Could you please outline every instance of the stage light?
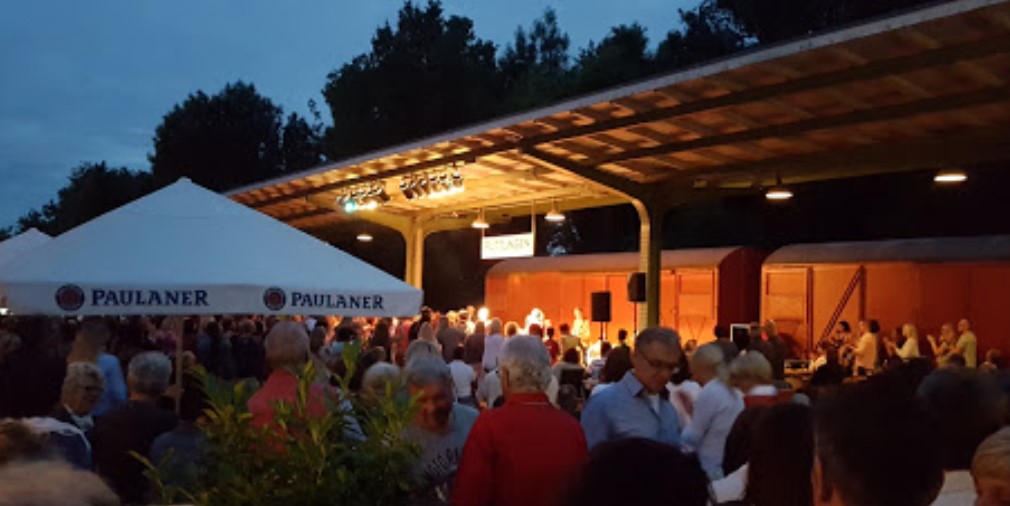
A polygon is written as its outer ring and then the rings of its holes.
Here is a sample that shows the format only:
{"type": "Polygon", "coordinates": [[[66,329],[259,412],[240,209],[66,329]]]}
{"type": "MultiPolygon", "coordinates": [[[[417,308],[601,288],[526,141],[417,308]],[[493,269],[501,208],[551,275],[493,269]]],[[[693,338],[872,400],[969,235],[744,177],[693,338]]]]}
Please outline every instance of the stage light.
{"type": "Polygon", "coordinates": [[[362,232],[357,235],[357,240],[360,242],[369,242],[373,241],[373,236],[367,232],[362,232]]]}
{"type": "Polygon", "coordinates": [[[559,211],[556,204],[556,201],[552,201],[552,205],[550,210],[545,216],[545,220],[549,222],[556,223],[564,222],[566,218],[564,214],[559,211]]]}
{"type": "Polygon", "coordinates": [[[479,212],[478,216],[471,224],[472,228],[484,230],[482,229],[488,229],[491,225],[486,221],[483,207],[479,212]]]}
{"type": "Polygon", "coordinates": [[[357,211],[358,205],[356,201],[352,199],[349,199],[343,203],[343,209],[345,213],[351,214],[357,211]]]}
{"type": "Polygon", "coordinates": [[[792,191],[785,187],[780,186],[769,189],[766,194],[766,199],[773,201],[782,201],[791,199],[794,195],[792,191]]]}
{"type": "Polygon", "coordinates": [[[955,184],[964,182],[968,178],[965,172],[961,170],[943,170],[938,172],[934,178],[935,182],[943,184],[955,184]]]}
{"type": "Polygon", "coordinates": [[[487,322],[490,316],[489,309],[485,307],[481,307],[477,313],[478,320],[482,322],[487,322]]]}

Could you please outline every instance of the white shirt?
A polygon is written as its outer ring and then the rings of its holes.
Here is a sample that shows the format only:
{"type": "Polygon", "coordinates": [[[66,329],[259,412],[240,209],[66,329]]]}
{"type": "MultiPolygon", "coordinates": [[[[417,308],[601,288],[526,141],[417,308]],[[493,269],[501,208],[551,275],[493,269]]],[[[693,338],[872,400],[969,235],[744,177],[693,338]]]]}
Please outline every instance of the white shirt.
{"type": "Polygon", "coordinates": [[[505,338],[500,334],[490,334],[485,340],[485,345],[484,354],[482,358],[483,367],[487,370],[497,369],[502,353],[505,342],[505,338]]]}
{"type": "Polygon", "coordinates": [[[974,333],[970,331],[966,331],[959,338],[956,344],[956,350],[960,351],[965,360],[966,367],[973,369],[977,367],[977,338],[974,333]]]}
{"type": "Polygon", "coordinates": [[[450,370],[452,377],[457,400],[468,397],[472,397],[472,385],[476,378],[476,374],[472,366],[467,364],[460,360],[453,360],[449,365],[450,370]]]}
{"type": "Polygon", "coordinates": [[[595,360],[601,359],[602,355],[601,349],[602,345],[602,341],[599,340],[589,346],[586,352],[586,363],[591,363],[595,360]]]}
{"type": "Polygon", "coordinates": [[[696,451],[702,467],[711,479],[718,479],[722,477],[722,463],[726,439],[738,415],[744,408],[744,401],[737,392],[714,378],[704,386],[695,401],[691,423],[682,432],[682,444],[696,451]]]}
{"type": "Polygon", "coordinates": [[[854,351],[855,359],[855,366],[871,371],[875,369],[876,365],[878,348],[877,347],[877,339],[874,334],[867,332],[861,336],[854,351]]]}
{"type": "Polygon", "coordinates": [[[745,496],[748,476],[749,464],[745,464],[729,475],[711,483],[711,493],[712,495],[710,504],[720,504],[732,501],[742,500],[745,496]]]}
{"type": "Polygon", "coordinates": [[[973,479],[969,471],[965,470],[958,470],[944,472],[944,482],[940,492],[932,506],[960,506],[965,505],[970,506],[974,504],[977,497],[973,479]]]}
{"type": "Polygon", "coordinates": [[[495,400],[503,395],[501,383],[497,370],[486,373],[479,387],[477,393],[479,401],[486,403],[488,408],[493,407],[495,400]]]}
{"type": "Polygon", "coordinates": [[[681,400],[677,392],[685,392],[693,403],[698,397],[702,389],[701,385],[692,380],[686,380],[675,386],[672,382],[667,384],[667,388],[670,394],[669,399],[671,403],[677,411],[681,432],[689,425],[691,418],[681,400]]]}
{"type": "Polygon", "coordinates": [[[920,353],[917,339],[906,338],[906,339],[902,346],[894,351],[898,357],[904,360],[908,360],[920,357],[920,353]]]}

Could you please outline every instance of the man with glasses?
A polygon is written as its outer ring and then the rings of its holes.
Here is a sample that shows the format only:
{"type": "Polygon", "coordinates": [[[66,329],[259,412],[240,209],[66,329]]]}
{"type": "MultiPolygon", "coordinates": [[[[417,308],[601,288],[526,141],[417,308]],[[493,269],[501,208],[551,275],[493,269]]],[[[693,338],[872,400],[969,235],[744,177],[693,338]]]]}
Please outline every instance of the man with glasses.
{"type": "Polygon", "coordinates": [[[592,397],[585,407],[582,416],[582,424],[590,449],[603,442],[621,438],[642,437],[673,445],[679,444],[679,424],[675,408],[669,401],[668,382],[678,367],[682,352],[679,335],[671,329],[662,327],[654,327],[643,330],[638,336],[632,357],[633,369],[612,387],[592,397]]]}

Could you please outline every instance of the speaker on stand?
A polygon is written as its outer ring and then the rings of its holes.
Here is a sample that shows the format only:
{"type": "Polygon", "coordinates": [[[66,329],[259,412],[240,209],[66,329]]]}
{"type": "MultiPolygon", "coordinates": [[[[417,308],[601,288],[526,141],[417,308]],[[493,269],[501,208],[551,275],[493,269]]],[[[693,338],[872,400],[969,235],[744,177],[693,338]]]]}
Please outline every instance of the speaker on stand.
{"type": "Polygon", "coordinates": [[[605,338],[606,334],[604,324],[611,322],[611,294],[608,290],[603,292],[593,292],[591,295],[591,321],[600,323],[600,334],[601,338],[605,338]]]}
{"type": "Polygon", "coordinates": [[[629,275],[627,285],[628,301],[634,303],[634,331],[633,335],[637,335],[638,303],[646,302],[646,274],[641,272],[637,272],[629,275]]]}

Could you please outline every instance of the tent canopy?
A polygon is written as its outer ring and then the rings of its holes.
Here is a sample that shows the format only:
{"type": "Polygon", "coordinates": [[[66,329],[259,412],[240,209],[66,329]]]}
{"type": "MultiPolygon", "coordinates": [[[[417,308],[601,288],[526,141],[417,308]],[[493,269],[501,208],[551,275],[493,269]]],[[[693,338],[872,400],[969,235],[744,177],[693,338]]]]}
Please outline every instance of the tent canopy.
{"type": "Polygon", "coordinates": [[[33,254],[13,260],[0,268],[0,285],[4,285],[11,310],[18,313],[51,314],[330,314],[350,316],[400,316],[417,314],[423,293],[378,269],[311,236],[199,186],[185,179],[90,221],[33,250],[33,254]]]}
{"type": "Polygon", "coordinates": [[[52,237],[34,228],[31,228],[20,234],[4,241],[0,242],[0,265],[7,263],[15,259],[15,258],[51,241],[52,237]]]}

